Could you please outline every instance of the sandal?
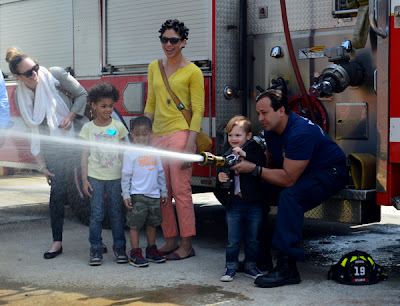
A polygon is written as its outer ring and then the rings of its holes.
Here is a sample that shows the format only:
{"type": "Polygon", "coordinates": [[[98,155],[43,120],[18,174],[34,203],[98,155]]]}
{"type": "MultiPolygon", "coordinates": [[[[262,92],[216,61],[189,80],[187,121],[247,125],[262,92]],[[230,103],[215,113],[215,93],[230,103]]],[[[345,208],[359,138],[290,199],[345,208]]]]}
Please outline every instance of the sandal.
{"type": "Polygon", "coordinates": [[[160,251],[161,255],[164,256],[168,255],[176,251],[179,247],[179,246],[176,247],[170,250],[166,251],[160,251]]]}
{"type": "Polygon", "coordinates": [[[182,257],[178,254],[174,252],[171,253],[167,256],[166,257],[167,260],[180,260],[191,257],[195,256],[195,252],[193,248],[192,248],[188,255],[186,257],[182,257]]]}

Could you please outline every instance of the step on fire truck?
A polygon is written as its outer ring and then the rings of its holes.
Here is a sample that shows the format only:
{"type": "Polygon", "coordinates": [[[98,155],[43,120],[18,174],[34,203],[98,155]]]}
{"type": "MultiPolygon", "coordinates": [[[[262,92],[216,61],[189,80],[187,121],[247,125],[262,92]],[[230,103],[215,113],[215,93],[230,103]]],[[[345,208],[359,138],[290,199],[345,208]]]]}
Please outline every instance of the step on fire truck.
{"type": "MultiPolygon", "coordinates": [[[[147,67],[150,62],[163,56],[157,32],[166,19],[180,19],[190,29],[188,43],[183,53],[203,70],[206,95],[202,130],[213,138],[212,154],[221,155],[226,147],[225,125],[230,118],[238,114],[247,115],[253,123],[255,135],[262,130],[255,109],[255,96],[263,89],[278,88],[287,92],[292,110],[310,118],[322,126],[349,156],[352,172],[348,188],[305,215],[312,218],[361,224],[380,220],[380,205],[400,206],[400,105],[396,88],[400,85],[400,61],[396,53],[400,40],[400,0],[251,0],[157,0],[0,0],[0,54],[3,59],[8,46],[15,46],[36,59],[43,67],[60,66],[69,69],[86,89],[102,80],[113,84],[121,91],[121,100],[115,105],[118,113],[128,126],[130,119],[143,113],[147,89],[147,67]]],[[[0,151],[0,167],[34,167],[34,160],[30,154],[28,141],[17,140],[10,136],[0,151]]],[[[87,221],[88,203],[80,190],[79,173],[76,168],[71,178],[70,205],[82,221],[87,221]]],[[[215,167],[194,166],[192,182],[194,191],[214,190],[215,182],[215,167]]],[[[17,80],[10,74],[6,61],[0,60],[0,68],[5,74],[14,128],[26,129],[15,106],[14,95],[17,80]]]]}

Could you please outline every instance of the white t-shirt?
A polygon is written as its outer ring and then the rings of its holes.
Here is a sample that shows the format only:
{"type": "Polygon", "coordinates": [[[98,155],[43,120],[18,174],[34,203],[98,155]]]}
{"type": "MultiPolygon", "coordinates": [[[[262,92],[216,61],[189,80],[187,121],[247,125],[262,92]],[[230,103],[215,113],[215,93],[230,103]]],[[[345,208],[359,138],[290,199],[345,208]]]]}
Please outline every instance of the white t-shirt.
{"type": "Polygon", "coordinates": [[[121,183],[123,199],[129,199],[131,194],[141,194],[153,198],[167,197],[168,194],[165,181],[165,176],[161,161],[159,157],[154,155],[144,155],[128,151],[124,153],[121,183]]]}

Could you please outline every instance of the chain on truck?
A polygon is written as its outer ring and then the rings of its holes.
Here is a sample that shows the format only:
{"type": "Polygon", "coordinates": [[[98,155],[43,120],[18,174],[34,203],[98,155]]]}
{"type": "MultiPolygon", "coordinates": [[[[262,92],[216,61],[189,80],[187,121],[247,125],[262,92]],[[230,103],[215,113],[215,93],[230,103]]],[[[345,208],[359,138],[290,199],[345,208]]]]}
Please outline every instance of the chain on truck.
{"type": "MultiPolygon", "coordinates": [[[[147,88],[147,65],[163,55],[158,38],[158,28],[167,19],[176,18],[184,21],[190,30],[185,55],[203,70],[206,95],[202,130],[213,138],[212,154],[221,155],[225,150],[227,141],[224,128],[228,120],[235,115],[242,114],[251,118],[255,134],[262,130],[255,109],[255,96],[263,89],[278,88],[287,92],[292,110],[317,122],[344,151],[348,157],[352,175],[347,188],[328,201],[307,213],[305,217],[359,224],[380,221],[380,205],[400,206],[400,105],[397,90],[400,86],[400,58],[396,55],[400,42],[400,0],[252,0],[173,0],[167,1],[92,0],[0,0],[0,54],[4,55],[8,46],[16,46],[34,58],[44,67],[59,66],[68,68],[86,89],[102,80],[110,82],[123,93],[116,107],[118,117],[129,125],[131,119],[143,113],[147,88]]],[[[0,151],[0,167],[35,167],[28,142],[15,139],[9,136],[5,145],[0,151]]],[[[70,180],[70,205],[80,219],[87,222],[88,204],[81,193],[78,169],[73,169],[70,180]]],[[[215,167],[202,167],[196,164],[193,169],[192,184],[194,191],[212,191],[215,184],[215,167]]],[[[5,61],[1,59],[0,68],[5,73],[14,127],[26,130],[15,105],[14,96],[17,81],[12,76],[5,61]]]]}

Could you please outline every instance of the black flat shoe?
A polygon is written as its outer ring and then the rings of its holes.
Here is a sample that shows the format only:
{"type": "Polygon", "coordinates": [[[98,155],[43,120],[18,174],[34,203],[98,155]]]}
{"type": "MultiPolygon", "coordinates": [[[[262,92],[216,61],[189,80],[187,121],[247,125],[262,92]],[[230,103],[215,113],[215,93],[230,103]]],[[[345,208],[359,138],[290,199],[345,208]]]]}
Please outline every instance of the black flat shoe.
{"type": "Polygon", "coordinates": [[[63,248],[62,250],[62,245],[59,250],[55,252],[45,252],[44,255],[44,259],[52,259],[59,255],[60,253],[61,255],[63,248]]]}

